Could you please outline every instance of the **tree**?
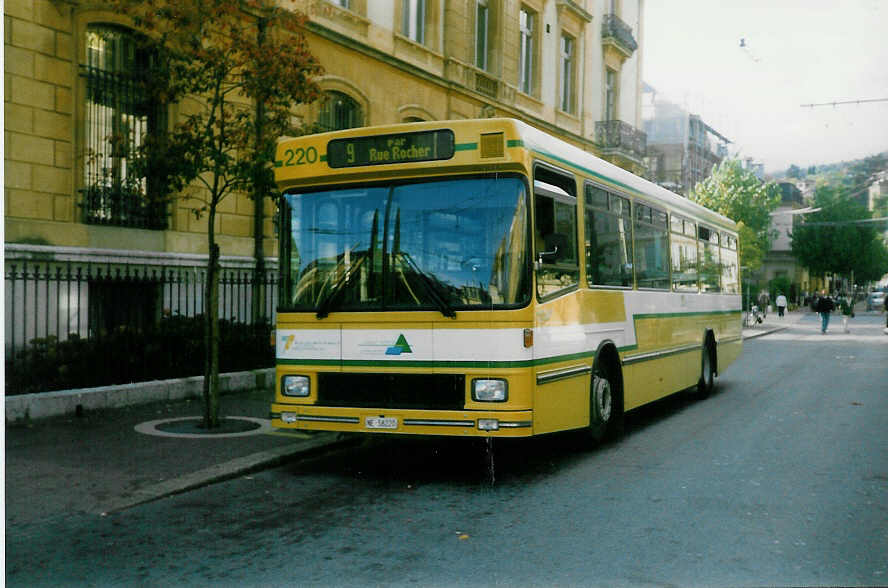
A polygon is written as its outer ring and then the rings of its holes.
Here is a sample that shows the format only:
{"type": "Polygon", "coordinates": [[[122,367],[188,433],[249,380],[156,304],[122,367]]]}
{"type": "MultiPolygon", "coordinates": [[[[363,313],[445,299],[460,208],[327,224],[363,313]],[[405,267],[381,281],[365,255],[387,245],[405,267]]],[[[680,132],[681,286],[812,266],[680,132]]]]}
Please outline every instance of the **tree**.
{"type": "Polygon", "coordinates": [[[824,184],[816,187],[813,205],[821,211],[805,215],[805,222],[791,232],[791,244],[793,255],[815,275],[833,273],[848,276],[853,275],[857,282],[875,281],[888,272],[888,251],[875,225],[855,222],[870,218],[869,212],[855,200],[848,197],[844,188],[824,184]]]}
{"type": "Polygon", "coordinates": [[[198,218],[206,216],[208,252],[206,291],[204,423],[207,428],[218,427],[219,283],[219,247],[216,241],[216,220],[219,204],[234,193],[246,193],[259,198],[274,191],[272,166],[276,137],[291,132],[292,109],[296,104],[314,102],[321,94],[314,80],[322,71],[316,59],[310,53],[302,31],[306,19],[301,14],[278,7],[270,0],[183,0],[152,2],[141,0],[114,0],[114,7],[146,34],[154,52],[153,70],[140,89],[160,105],[177,104],[181,114],[167,133],[158,133],[144,142],[137,160],[154,193],[170,199],[183,198],[199,202],[192,210],[198,218]]]}
{"type": "Polygon", "coordinates": [[[770,247],[770,213],[780,204],[780,191],[773,182],[763,183],[750,171],[743,168],[739,160],[725,160],[715,168],[710,176],[697,184],[691,195],[691,199],[738,222],[740,265],[754,270],[761,266],[764,257],[770,247]]]}
{"type": "Polygon", "coordinates": [[[856,190],[871,183],[875,174],[888,168],[888,153],[880,153],[860,160],[854,161],[848,168],[845,178],[845,185],[852,187],[856,190]]]}

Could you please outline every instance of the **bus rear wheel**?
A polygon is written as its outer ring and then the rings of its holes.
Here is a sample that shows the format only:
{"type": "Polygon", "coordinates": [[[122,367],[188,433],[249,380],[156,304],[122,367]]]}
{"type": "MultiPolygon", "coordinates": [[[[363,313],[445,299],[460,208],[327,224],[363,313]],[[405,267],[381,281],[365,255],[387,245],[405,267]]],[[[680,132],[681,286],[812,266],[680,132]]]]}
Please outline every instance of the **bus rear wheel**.
{"type": "Polygon", "coordinates": [[[702,398],[709,396],[715,388],[715,350],[711,340],[708,340],[703,349],[701,364],[701,374],[700,379],[697,385],[697,395],[702,398]]]}

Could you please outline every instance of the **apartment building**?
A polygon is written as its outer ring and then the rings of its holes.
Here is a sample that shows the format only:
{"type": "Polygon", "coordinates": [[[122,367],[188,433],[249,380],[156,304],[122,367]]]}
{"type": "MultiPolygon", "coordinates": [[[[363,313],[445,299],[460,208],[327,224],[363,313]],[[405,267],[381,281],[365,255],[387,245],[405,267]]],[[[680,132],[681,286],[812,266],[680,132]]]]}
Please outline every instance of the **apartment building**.
{"type": "Polygon", "coordinates": [[[760,272],[765,284],[776,278],[785,278],[791,285],[791,291],[783,293],[794,303],[804,302],[801,298],[802,292],[810,292],[816,284],[812,284],[808,270],[800,265],[792,253],[791,236],[793,228],[801,222],[801,216],[794,212],[805,207],[804,193],[794,182],[784,181],[777,184],[781,193],[781,200],[777,208],[772,212],[769,230],[773,237],[770,248],[766,254],[760,272]]]}
{"type": "MultiPolygon", "coordinates": [[[[131,198],[125,187],[141,180],[127,173],[127,153],[152,133],[161,132],[175,114],[160,111],[134,92],[131,81],[143,59],[128,22],[99,3],[76,0],[6,0],[5,5],[5,231],[7,351],[45,332],[62,338],[172,314],[201,312],[201,289],[182,287],[199,283],[207,257],[206,218],[192,214],[193,203],[180,199],[160,207],[131,198]],[[46,312],[38,308],[48,300],[58,300],[67,284],[69,297],[46,312]],[[24,307],[35,313],[33,321],[16,322],[24,307]],[[124,146],[109,139],[112,132],[127,137],[124,146]],[[136,318],[115,308],[136,308],[136,318]]],[[[642,26],[643,0],[281,0],[309,17],[304,34],[326,72],[318,81],[327,99],[296,111],[297,120],[322,130],[414,121],[503,116],[519,118],[636,173],[644,172],[645,139],[641,118],[642,26]]],[[[224,268],[230,269],[228,303],[221,316],[238,321],[274,312],[273,289],[241,289],[260,259],[272,274],[275,268],[274,204],[240,195],[224,200],[215,226],[224,268]]]]}
{"type": "Polygon", "coordinates": [[[648,144],[646,165],[649,179],[677,193],[688,196],[696,184],[709,176],[714,167],[727,157],[729,140],[705,122],[702,118],[667,100],[657,99],[653,88],[648,87],[645,119],[643,124],[648,144]]]}

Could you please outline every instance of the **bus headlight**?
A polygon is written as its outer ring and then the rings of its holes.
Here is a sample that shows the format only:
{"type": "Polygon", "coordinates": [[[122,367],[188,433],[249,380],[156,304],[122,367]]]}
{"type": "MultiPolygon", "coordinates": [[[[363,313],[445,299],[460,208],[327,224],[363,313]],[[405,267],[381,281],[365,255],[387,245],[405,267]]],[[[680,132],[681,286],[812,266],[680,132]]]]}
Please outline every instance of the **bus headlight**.
{"type": "Polygon", "coordinates": [[[292,375],[286,375],[282,377],[281,391],[284,396],[301,397],[307,397],[310,393],[310,380],[308,376],[292,375]]]}
{"type": "Polygon", "coordinates": [[[475,379],[472,383],[472,399],[481,402],[503,402],[507,400],[508,394],[508,390],[507,381],[502,379],[475,379]]]}

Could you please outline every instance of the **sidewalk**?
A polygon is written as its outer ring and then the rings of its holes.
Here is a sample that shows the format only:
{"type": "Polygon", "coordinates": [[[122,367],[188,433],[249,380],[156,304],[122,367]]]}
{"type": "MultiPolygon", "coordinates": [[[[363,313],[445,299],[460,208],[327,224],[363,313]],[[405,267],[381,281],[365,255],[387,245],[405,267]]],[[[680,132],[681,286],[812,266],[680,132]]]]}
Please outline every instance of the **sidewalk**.
{"type": "MultiPolygon", "coordinates": [[[[783,317],[778,317],[777,312],[769,312],[762,323],[748,325],[744,323],[742,331],[742,336],[744,340],[762,336],[786,329],[799,323],[805,316],[814,314],[804,307],[791,312],[787,311],[783,317]]],[[[746,319],[746,313],[743,313],[743,318],[746,319]]]]}
{"type": "Polygon", "coordinates": [[[233,392],[222,396],[220,416],[250,418],[237,422],[253,428],[252,419],[266,425],[236,436],[213,435],[163,436],[138,432],[135,426],[149,424],[148,430],[152,421],[201,416],[203,407],[200,400],[181,400],[83,412],[82,416],[62,416],[6,426],[6,532],[14,532],[17,525],[82,513],[102,515],[280,463],[296,455],[315,450],[343,441],[338,434],[276,431],[267,426],[270,390],[233,392]]]}

